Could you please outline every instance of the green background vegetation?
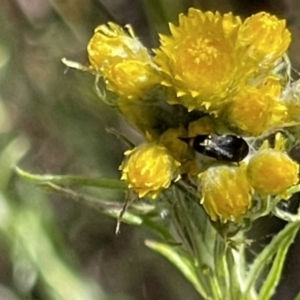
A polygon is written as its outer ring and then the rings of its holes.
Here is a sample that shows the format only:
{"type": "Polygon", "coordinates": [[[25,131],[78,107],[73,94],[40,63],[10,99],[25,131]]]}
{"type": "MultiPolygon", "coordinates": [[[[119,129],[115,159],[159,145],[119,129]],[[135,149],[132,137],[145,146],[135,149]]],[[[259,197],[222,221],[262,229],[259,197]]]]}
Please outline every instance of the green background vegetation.
{"type": "MultiPolygon", "coordinates": [[[[60,61],[64,57],[87,65],[86,46],[96,26],[111,21],[124,25],[130,23],[141,40],[151,49],[158,45],[157,33],[168,33],[167,21],[177,23],[177,15],[191,7],[225,13],[229,11],[245,17],[262,10],[270,12],[288,20],[288,28],[292,31],[293,39],[290,53],[293,66],[300,71],[300,4],[298,0],[265,1],[213,0],[85,0],[30,0],[0,0],[0,209],[0,300],[60,300],[126,299],[147,300],[162,299],[166,300],[199,299],[194,289],[172,265],[144,245],[144,239],[151,238],[152,233],[143,229],[122,224],[120,236],[114,234],[116,221],[88,207],[61,196],[46,192],[17,177],[11,167],[17,164],[24,169],[37,174],[69,174],[118,178],[118,171],[126,146],[112,134],[107,133],[106,128],[116,128],[135,142],[141,139],[122,119],[115,110],[102,104],[93,90],[94,78],[89,74],[67,69],[60,61]]],[[[300,288],[299,272],[300,260],[299,252],[300,246],[299,241],[293,245],[276,299],[292,299],[300,288]]],[[[268,233],[275,233],[282,224],[269,218],[258,223],[253,233],[257,245],[249,250],[249,258],[262,248],[268,233]]],[[[100,193],[95,190],[94,197],[124,201],[124,193],[100,193]]]]}

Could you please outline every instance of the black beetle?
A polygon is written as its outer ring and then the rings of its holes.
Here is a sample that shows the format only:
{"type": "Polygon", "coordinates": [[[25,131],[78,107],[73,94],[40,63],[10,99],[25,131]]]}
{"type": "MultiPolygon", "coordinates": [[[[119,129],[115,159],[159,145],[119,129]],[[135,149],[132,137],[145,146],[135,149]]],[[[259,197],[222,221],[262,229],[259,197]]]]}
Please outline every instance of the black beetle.
{"type": "Polygon", "coordinates": [[[249,152],[249,146],[246,141],[242,138],[238,136],[232,135],[198,135],[191,138],[178,138],[187,143],[196,151],[202,154],[216,159],[221,161],[232,162],[239,162],[243,160],[247,156],[249,152]]]}

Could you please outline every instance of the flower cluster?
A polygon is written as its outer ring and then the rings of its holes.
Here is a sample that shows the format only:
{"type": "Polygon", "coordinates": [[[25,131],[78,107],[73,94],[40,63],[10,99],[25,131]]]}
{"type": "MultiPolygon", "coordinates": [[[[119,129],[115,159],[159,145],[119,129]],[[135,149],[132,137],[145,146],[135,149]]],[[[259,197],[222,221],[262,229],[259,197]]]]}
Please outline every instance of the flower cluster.
{"type": "MultiPolygon", "coordinates": [[[[291,41],[291,35],[284,21],[263,11],[244,20],[230,13],[225,14],[206,12],[191,8],[186,15],[180,14],[178,27],[170,23],[170,35],[160,35],[160,47],[150,52],[135,36],[131,28],[123,29],[114,23],[98,26],[88,45],[89,69],[114,97],[114,104],[128,121],[139,130],[145,139],[144,143],[126,152],[124,161],[120,167],[122,177],[140,198],[147,196],[155,199],[162,190],[168,189],[174,181],[181,180],[195,189],[205,210],[212,220],[223,222],[233,221],[240,222],[246,217],[250,218],[254,200],[290,198],[289,188],[298,184],[299,165],[288,156],[283,135],[276,132],[298,124],[300,106],[300,90],[298,81],[293,81],[290,74],[290,65],[286,52],[291,41]],[[250,150],[248,156],[236,158],[241,140],[250,150]],[[275,140],[273,147],[267,140],[275,140]]],[[[291,131],[287,136],[293,136],[291,131]]]]}
{"type": "Polygon", "coordinates": [[[155,67],[149,54],[146,48],[133,36],[128,35],[121,27],[113,23],[109,23],[108,25],[102,25],[96,28],[93,36],[88,45],[89,59],[93,70],[105,78],[106,88],[111,91],[119,94],[119,95],[129,99],[140,97],[153,85],[158,82],[158,76],[156,76],[155,67]]]}

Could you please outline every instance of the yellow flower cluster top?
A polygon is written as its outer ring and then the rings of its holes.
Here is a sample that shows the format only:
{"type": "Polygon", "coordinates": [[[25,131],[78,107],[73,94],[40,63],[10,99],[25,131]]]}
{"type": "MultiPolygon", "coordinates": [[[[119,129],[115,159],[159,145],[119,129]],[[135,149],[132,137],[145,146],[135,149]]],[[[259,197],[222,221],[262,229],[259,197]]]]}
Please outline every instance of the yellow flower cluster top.
{"type": "Polygon", "coordinates": [[[88,45],[88,51],[90,63],[93,70],[105,78],[106,88],[120,95],[129,99],[140,97],[150,87],[159,81],[158,73],[150,55],[146,48],[133,36],[131,36],[120,27],[112,22],[107,25],[102,25],[96,28],[93,36],[88,45]]]}
{"type": "Polygon", "coordinates": [[[285,21],[264,12],[250,16],[243,21],[231,13],[225,14],[206,12],[191,8],[186,15],[180,14],[178,26],[170,24],[170,35],[160,35],[160,48],[150,51],[138,40],[130,27],[122,28],[114,23],[98,26],[87,47],[90,65],[87,69],[96,76],[96,83],[102,83],[101,95],[114,95],[113,100],[107,102],[115,105],[127,121],[137,128],[145,138],[145,143],[125,152],[125,160],[120,167],[122,177],[140,198],[147,196],[154,198],[181,178],[199,194],[199,202],[214,221],[240,221],[245,217],[250,218],[254,198],[263,201],[280,197],[289,199],[289,188],[298,184],[299,165],[286,154],[297,138],[297,130],[289,130],[288,126],[296,127],[300,113],[300,83],[291,79],[289,59],[286,53],[291,41],[291,35],[285,21]],[[229,151],[234,150],[235,155],[239,154],[238,143],[245,145],[246,140],[250,150],[248,156],[235,160],[229,151]],[[288,148],[278,146],[284,139],[285,135],[288,148]],[[275,137],[275,146],[271,147],[267,140],[275,137]],[[279,135],[274,133],[284,130],[287,134],[279,135]],[[195,145],[196,137],[202,141],[195,145]]]}

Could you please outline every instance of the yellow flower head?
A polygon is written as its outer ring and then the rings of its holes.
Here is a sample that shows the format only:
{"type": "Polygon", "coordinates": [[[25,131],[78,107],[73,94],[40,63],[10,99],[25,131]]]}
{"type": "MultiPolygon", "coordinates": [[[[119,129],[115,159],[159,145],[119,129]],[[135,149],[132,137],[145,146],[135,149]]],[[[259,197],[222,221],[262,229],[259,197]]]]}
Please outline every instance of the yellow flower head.
{"type": "Polygon", "coordinates": [[[247,212],[251,205],[251,195],[252,191],[247,179],[245,168],[245,164],[238,167],[224,165],[220,166],[211,167],[203,173],[199,174],[202,197],[201,201],[206,211],[214,222],[218,220],[224,222],[232,220],[239,221],[242,216],[247,212]]]}
{"type": "Polygon", "coordinates": [[[146,63],[138,60],[124,60],[118,63],[114,64],[109,67],[104,69],[102,74],[106,79],[106,88],[116,93],[120,96],[128,98],[133,99],[141,97],[153,86],[158,83],[158,75],[154,69],[152,65],[146,63]]]}
{"type": "Polygon", "coordinates": [[[204,12],[191,8],[186,16],[182,14],[179,17],[179,27],[170,24],[171,36],[160,35],[162,46],[156,52],[156,56],[154,60],[160,67],[165,76],[165,80],[161,84],[168,86],[173,86],[177,92],[177,101],[187,107],[189,110],[209,108],[211,103],[215,97],[223,99],[225,98],[235,79],[236,61],[234,50],[237,29],[241,23],[240,19],[229,14],[223,16],[218,13],[204,12]]]}
{"type": "Polygon", "coordinates": [[[288,112],[287,113],[287,122],[294,122],[292,121],[299,122],[300,120],[300,81],[298,78],[298,80],[290,84],[290,85],[285,91],[283,98],[283,100],[286,106],[288,112]]]}
{"type": "Polygon", "coordinates": [[[256,87],[248,85],[241,88],[233,98],[231,103],[228,106],[224,116],[225,120],[229,123],[230,126],[253,136],[257,136],[284,121],[287,113],[286,106],[281,102],[279,100],[281,93],[281,84],[275,77],[269,77],[264,80],[263,85],[256,87]]]}
{"type": "Polygon", "coordinates": [[[273,149],[267,149],[263,147],[263,149],[260,149],[257,153],[253,155],[248,164],[247,171],[248,178],[251,185],[257,192],[263,195],[280,195],[284,196],[285,191],[290,187],[298,183],[299,179],[298,175],[299,171],[299,165],[292,160],[287,154],[277,150],[273,149]]]}
{"type": "Polygon", "coordinates": [[[93,36],[89,42],[87,49],[90,62],[93,68],[101,73],[104,68],[111,64],[121,61],[125,59],[135,59],[149,61],[149,55],[147,50],[135,37],[131,36],[126,32],[122,28],[116,24],[110,22],[108,25],[101,25],[96,28],[93,36]]]}
{"type": "Polygon", "coordinates": [[[132,37],[119,26],[113,23],[108,23],[108,26],[102,25],[96,28],[94,34],[89,43],[87,48],[88,54],[92,69],[99,75],[104,77],[107,89],[121,96],[132,98],[137,98],[144,92],[155,84],[159,82],[158,73],[147,50],[130,31],[132,37]]]}
{"type": "Polygon", "coordinates": [[[285,20],[279,20],[274,16],[267,13],[261,12],[246,19],[239,29],[238,40],[239,45],[245,49],[246,55],[257,63],[259,63],[259,67],[271,67],[287,50],[291,41],[291,34],[286,28],[286,24],[285,20]]]}
{"type": "Polygon", "coordinates": [[[181,164],[173,158],[165,147],[156,143],[145,143],[131,150],[125,152],[126,157],[120,168],[122,171],[121,179],[126,181],[128,183],[128,187],[133,189],[138,195],[141,198],[147,195],[155,199],[161,190],[168,188],[173,180],[179,180],[178,168],[181,164]]]}

